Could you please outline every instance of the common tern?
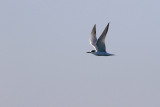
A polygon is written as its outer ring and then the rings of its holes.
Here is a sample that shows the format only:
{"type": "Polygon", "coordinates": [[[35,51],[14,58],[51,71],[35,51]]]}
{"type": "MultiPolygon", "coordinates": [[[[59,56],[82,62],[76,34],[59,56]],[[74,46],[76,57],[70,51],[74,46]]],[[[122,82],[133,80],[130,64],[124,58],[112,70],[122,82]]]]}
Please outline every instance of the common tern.
{"type": "Polygon", "coordinates": [[[106,51],[105,40],[105,38],[109,28],[109,22],[101,35],[98,39],[97,41],[96,32],[96,23],[94,26],[91,32],[91,35],[89,40],[91,45],[96,49],[94,50],[93,50],[89,52],[86,53],[88,53],[95,54],[93,55],[100,56],[111,56],[115,54],[111,54],[106,51]]]}

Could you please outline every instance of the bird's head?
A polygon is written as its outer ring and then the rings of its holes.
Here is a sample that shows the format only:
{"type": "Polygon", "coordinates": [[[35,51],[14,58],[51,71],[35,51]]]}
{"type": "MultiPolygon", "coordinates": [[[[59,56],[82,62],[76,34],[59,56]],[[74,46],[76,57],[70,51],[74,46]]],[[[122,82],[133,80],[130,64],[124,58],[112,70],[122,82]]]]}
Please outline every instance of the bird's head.
{"type": "Polygon", "coordinates": [[[89,52],[85,52],[88,53],[92,53],[97,51],[95,50],[93,50],[89,52]]]}

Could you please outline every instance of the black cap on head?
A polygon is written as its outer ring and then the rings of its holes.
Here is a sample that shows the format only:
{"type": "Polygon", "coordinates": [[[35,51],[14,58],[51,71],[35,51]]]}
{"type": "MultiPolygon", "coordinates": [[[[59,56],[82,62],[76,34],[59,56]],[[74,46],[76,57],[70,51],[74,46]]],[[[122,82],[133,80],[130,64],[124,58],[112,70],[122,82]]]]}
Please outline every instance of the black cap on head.
{"type": "Polygon", "coordinates": [[[96,52],[96,50],[92,50],[91,52],[96,52]]]}

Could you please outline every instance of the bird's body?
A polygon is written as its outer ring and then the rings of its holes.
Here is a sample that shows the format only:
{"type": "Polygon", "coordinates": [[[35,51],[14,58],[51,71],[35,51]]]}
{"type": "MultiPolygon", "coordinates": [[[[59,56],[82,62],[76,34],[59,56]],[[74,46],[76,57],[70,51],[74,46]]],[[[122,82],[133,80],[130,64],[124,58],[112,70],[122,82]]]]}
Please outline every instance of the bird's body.
{"type": "Polygon", "coordinates": [[[93,52],[91,53],[97,56],[111,56],[114,55],[106,52],[105,52],[93,52]]]}
{"type": "Polygon", "coordinates": [[[108,31],[109,26],[109,22],[108,24],[101,35],[98,39],[97,41],[96,34],[96,25],[94,25],[94,26],[91,33],[90,40],[90,44],[96,49],[91,51],[92,52],[88,52],[86,53],[91,53],[97,56],[110,56],[114,55],[106,52],[105,42],[105,38],[108,31]]]}

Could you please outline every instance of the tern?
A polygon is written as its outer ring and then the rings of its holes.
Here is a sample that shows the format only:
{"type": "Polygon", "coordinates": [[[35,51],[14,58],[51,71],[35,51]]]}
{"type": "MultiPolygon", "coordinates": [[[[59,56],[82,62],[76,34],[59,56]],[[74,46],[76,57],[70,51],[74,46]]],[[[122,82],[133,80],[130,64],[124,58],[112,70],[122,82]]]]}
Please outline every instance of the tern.
{"type": "Polygon", "coordinates": [[[88,53],[95,54],[93,55],[100,56],[111,56],[115,54],[111,54],[106,51],[105,41],[106,35],[108,31],[109,27],[109,22],[101,35],[98,39],[97,41],[96,32],[96,23],[94,26],[91,32],[91,35],[89,40],[91,45],[96,49],[89,52],[86,53],[88,53]]]}

